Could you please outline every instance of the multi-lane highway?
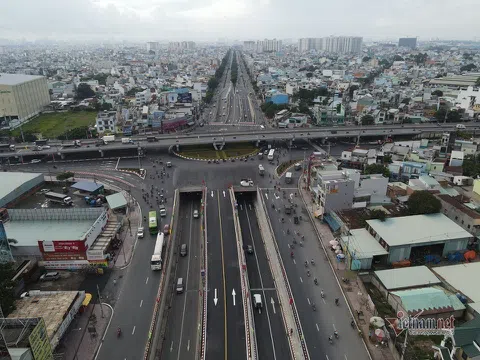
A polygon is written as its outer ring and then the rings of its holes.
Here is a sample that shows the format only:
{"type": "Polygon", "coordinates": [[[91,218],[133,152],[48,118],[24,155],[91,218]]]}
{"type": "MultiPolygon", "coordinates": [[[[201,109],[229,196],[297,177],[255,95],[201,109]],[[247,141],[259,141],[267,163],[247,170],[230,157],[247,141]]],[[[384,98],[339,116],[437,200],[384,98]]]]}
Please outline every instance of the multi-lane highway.
{"type": "Polygon", "coordinates": [[[256,294],[260,294],[262,298],[262,309],[254,309],[254,320],[259,359],[286,360],[291,359],[291,355],[287,338],[287,333],[283,321],[278,299],[277,292],[270,269],[256,216],[254,198],[255,193],[251,194],[246,193],[242,194],[236,194],[238,205],[238,211],[244,247],[246,247],[246,262],[251,295],[256,294]]]}
{"type": "Polygon", "coordinates": [[[198,343],[201,332],[201,318],[199,317],[200,289],[201,233],[201,218],[194,218],[195,210],[200,212],[201,194],[190,193],[180,195],[180,209],[178,221],[174,257],[172,264],[174,276],[171,285],[173,293],[170,300],[167,327],[161,359],[170,360],[198,359],[199,354],[198,343]],[[175,285],[178,278],[182,278],[184,282],[184,292],[176,295],[175,285]],[[180,250],[183,243],[187,246],[187,254],[182,256],[180,250]]]}
{"type": "Polygon", "coordinates": [[[322,250],[301,200],[295,197],[296,187],[285,188],[285,197],[283,191],[277,192],[270,191],[266,189],[262,191],[276,239],[293,293],[311,359],[318,359],[343,360],[347,359],[368,360],[369,356],[361,339],[356,332],[350,325],[351,317],[329,263],[322,250]],[[295,208],[296,214],[288,215],[284,214],[284,207],[289,198],[293,199],[293,203],[298,205],[295,208]],[[333,344],[329,344],[328,337],[333,335],[336,329],[339,334],[339,339],[335,339],[333,344]],[[303,218],[297,226],[292,220],[294,215],[298,215],[303,218]],[[334,299],[339,297],[340,303],[339,307],[335,305],[334,299]],[[325,298],[320,297],[320,293],[323,288],[325,298]],[[318,278],[318,285],[314,284],[314,278],[318,278]],[[290,257],[292,251],[295,258],[290,257]],[[313,308],[314,303],[316,307],[316,312],[313,308]],[[314,259],[314,266],[310,263],[314,259]],[[270,205],[275,204],[275,209],[270,205]]]}
{"type": "Polygon", "coordinates": [[[219,359],[242,360],[246,359],[246,347],[245,324],[240,276],[239,256],[237,249],[231,198],[228,190],[209,190],[207,192],[206,208],[207,232],[208,274],[207,338],[206,358],[219,359]]]}

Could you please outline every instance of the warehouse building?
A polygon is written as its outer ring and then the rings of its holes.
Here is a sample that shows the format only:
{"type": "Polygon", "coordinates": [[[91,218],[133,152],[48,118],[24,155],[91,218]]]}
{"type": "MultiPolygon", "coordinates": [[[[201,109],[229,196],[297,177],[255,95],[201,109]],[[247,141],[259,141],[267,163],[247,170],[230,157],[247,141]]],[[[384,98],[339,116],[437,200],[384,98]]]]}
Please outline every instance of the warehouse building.
{"type": "Polygon", "coordinates": [[[40,209],[9,209],[4,226],[7,237],[15,239],[17,242],[12,250],[13,256],[19,258],[41,258],[39,265],[49,269],[66,269],[73,270],[83,268],[92,264],[105,263],[105,255],[96,253],[91,258],[89,252],[97,238],[104,236],[106,226],[109,217],[106,208],[84,208],[62,209],[44,208],[40,209]]]}
{"type": "Polygon", "coordinates": [[[6,208],[11,207],[26,197],[38,190],[44,184],[44,178],[43,174],[33,173],[11,172],[0,172],[0,208],[6,208]]]}
{"type": "Polygon", "coordinates": [[[42,76],[38,76],[19,74],[14,74],[0,73],[0,122],[8,121],[11,127],[23,122],[40,113],[46,105],[50,104],[50,97],[46,78],[42,76]]]}
{"type": "Polygon", "coordinates": [[[395,267],[408,266],[412,263],[427,262],[426,258],[429,256],[438,258],[447,256],[452,253],[466,250],[469,243],[473,242],[473,236],[443,214],[431,214],[427,215],[418,215],[393,218],[388,218],[384,221],[378,220],[368,220],[366,229],[352,231],[341,239],[342,245],[351,260],[351,270],[370,269],[373,262],[383,266],[390,265],[395,267]]]}

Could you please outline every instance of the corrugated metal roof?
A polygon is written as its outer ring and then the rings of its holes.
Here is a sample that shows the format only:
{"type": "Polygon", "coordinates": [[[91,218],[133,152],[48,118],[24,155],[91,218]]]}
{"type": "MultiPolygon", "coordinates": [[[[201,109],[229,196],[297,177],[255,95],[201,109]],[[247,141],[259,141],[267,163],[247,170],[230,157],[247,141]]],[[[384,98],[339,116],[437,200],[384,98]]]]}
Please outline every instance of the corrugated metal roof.
{"type": "Polygon", "coordinates": [[[434,287],[423,288],[391,292],[392,294],[401,298],[402,304],[406,311],[414,313],[421,311],[428,312],[437,312],[459,310],[465,309],[465,307],[455,295],[451,296],[446,294],[445,291],[440,288],[434,287]]]}
{"type": "Polygon", "coordinates": [[[350,231],[351,235],[342,237],[343,242],[348,245],[349,252],[357,259],[368,259],[378,255],[384,255],[389,254],[370,233],[365,229],[354,229],[350,231]]]}
{"type": "Polygon", "coordinates": [[[385,287],[388,290],[402,289],[409,288],[432,285],[442,283],[429,268],[425,266],[416,266],[414,267],[392,269],[377,271],[374,272],[375,274],[385,287]]]}
{"type": "Polygon", "coordinates": [[[436,267],[432,270],[445,280],[448,284],[466,296],[474,302],[480,302],[480,287],[475,285],[478,284],[478,277],[480,273],[480,262],[474,262],[468,263],[436,267]]]}
{"type": "MultiPolygon", "coordinates": [[[[12,192],[18,189],[22,185],[27,182],[38,177],[43,179],[43,174],[34,173],[14,172],[0,172],[0,206],[2,205],[1,200],[2,199],[12,192]]],[[[21,195],[20,193],[17,195],[21,195]]]]}
{"type": "Polygon", "coordinates": [[[471,238],[473,236],[443,214],[429,214],[427,215],[421,215],[407,216],[395,218],[388,218],[384,221],[376,220],[367,220],[367,222],[389,246],[411,245],[416,244],[451,240],[454,239],[471,238]]]}
{"type": "Polygon", "coordinates": [[[124,207],[127,205],[127,201],[122,193],[116,193],[106,197],[109,207],[113,210],[124,207]]]}
{"type": "Polygon", "coordinates": [[[43,76],[33,75],[20,74],[16,74],[0,73],[0,85],[7,85],[12,86],[20,84],[26,82],[38,79],[44,78],[43,76]]]}
{"type": "Polygon", "coordinates": [[[71,187],[82,191],[93,192],[103,187],[103,184],[101,184],[89,181],[79,181],[71,186],[71,187]]]}

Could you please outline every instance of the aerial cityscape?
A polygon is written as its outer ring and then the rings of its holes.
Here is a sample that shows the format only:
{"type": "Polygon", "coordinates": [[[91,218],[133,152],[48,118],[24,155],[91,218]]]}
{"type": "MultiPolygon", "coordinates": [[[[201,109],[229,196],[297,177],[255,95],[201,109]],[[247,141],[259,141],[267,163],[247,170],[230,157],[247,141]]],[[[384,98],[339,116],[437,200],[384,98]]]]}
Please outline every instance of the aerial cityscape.
{"type": "Polygon", "coordinates": [[[343,4],[230,1],[220,3],[153,1],[48,1],[42,6],[27,0],[3,5],[0,42],[0,360],[160,360],[311,360],[448,360],[480,358],[480,256],[480,42],[473,35],[478,26],[471,11],[461,17],[452,16],[459,8],[474,5],[466,0],[439,4],[437,14],[425,1],[385,4],[375,1],[364,6],[351,2],[343,4]]]}

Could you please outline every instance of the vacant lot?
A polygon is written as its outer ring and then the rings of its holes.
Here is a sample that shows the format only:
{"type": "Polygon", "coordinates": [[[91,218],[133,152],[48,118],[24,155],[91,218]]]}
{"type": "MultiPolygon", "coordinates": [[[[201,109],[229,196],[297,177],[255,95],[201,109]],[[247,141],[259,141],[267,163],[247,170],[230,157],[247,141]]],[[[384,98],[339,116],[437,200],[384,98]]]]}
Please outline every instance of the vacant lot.
{"type": "Polygon", "coordinates": [[[180,149],[179,155],[187,157],[203,159],[225,159],[237,157],[241,157],[249,155],[254,155],[260,150],[252,144],[246,143],[236,143],[234,144],[228,144],[220,151],[216,151],[213,147],[213,145],[183,146],[180,149]]]}
{"type": "MultiPolygon", "coordinates": [[[[95,124],[96,112],[62,112],[43,114],[22,127],[24,132],[37,133],[41,133],[43,138],[53,139],[65,133],[66,131],[81,127],[89,126],[95,124]]],[[[19,136],[21,130],[17,129],[13,131],[13,136],[19,136]]]]}

